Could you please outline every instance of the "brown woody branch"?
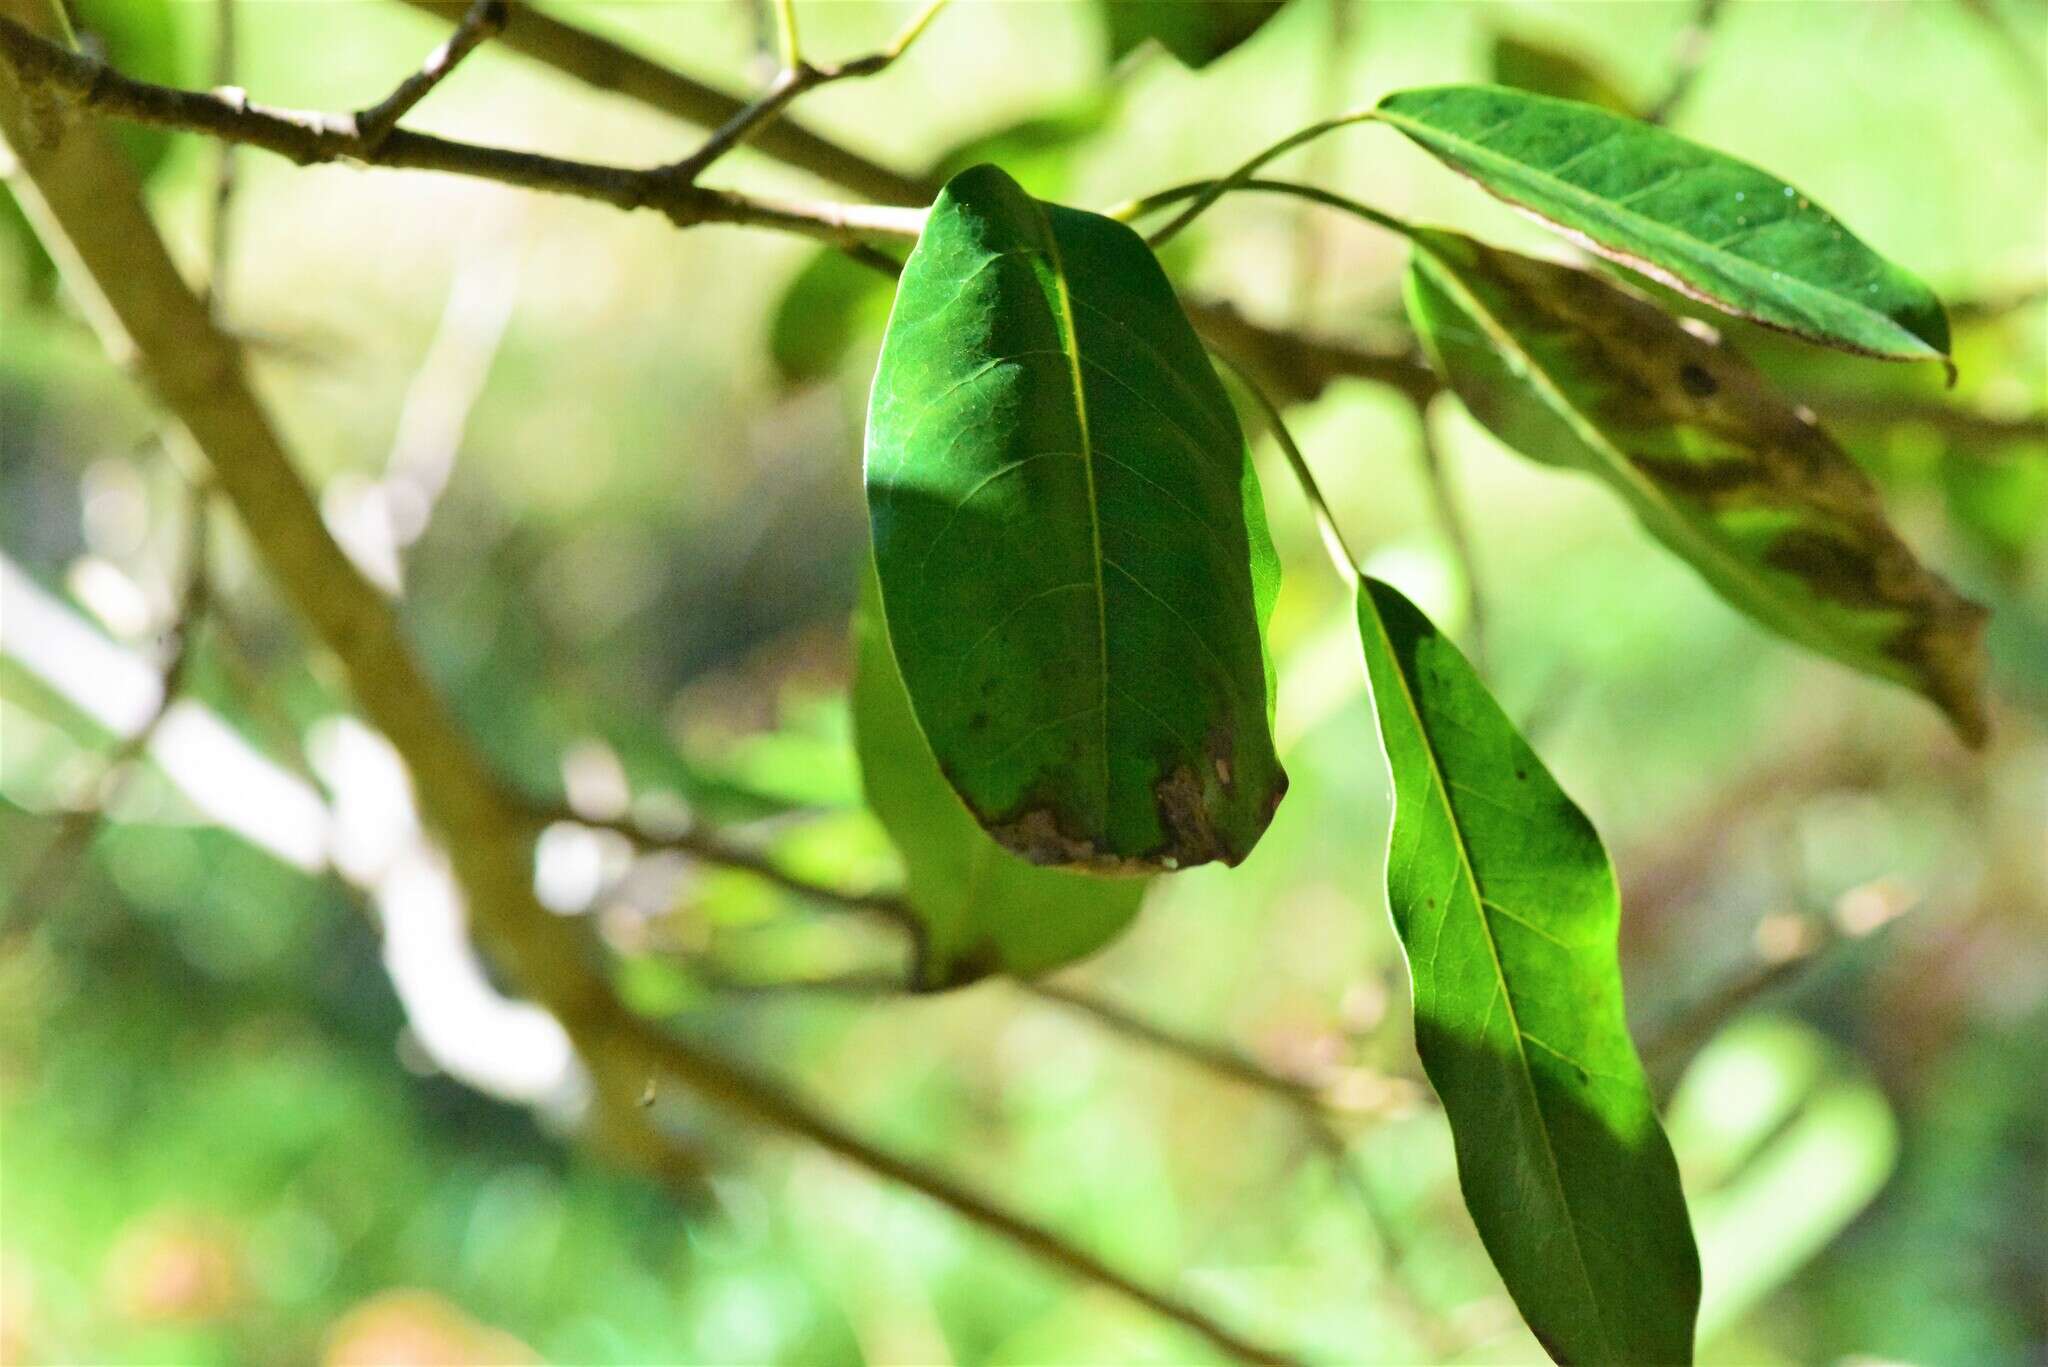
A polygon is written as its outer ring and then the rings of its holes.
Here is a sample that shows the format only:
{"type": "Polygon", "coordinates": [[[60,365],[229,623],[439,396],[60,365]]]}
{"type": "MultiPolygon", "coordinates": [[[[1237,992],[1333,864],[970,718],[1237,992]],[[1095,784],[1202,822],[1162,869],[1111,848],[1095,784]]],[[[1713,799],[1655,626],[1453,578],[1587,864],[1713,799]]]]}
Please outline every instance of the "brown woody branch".
{"type": "Polygon", "coordinates": [[[432,52],[419,70],[406,78],[383,101],[355,115],[356,131],[365,147],[373,151],[382,144],[399,121],[446,77],[474,49],[504,26],[509,7],[507,0],[475,0],[448,39],[432,52]]]}
{"type": "Polygon", "coordinates": [[[625,168],[455,141],[393,127],[374,140],[366,137],[357,116],[278,108],[249,101],[238,92],[198,92],[129,79],[100,60],[39,37],[21,24],[0,15],[0,55],[25,86],[107,116],[208,135],[274,152],[301,166],[351,160],[370,166],[437,171],[602,202],[623,209],[654,209],[680,228],[709,224],[744,224],[796,233],[838,245],[857,246],[873,238],[914,238],[922,219],[914,210],[831,203],[776,203],[680,183],[662,168],[625,168]]]}

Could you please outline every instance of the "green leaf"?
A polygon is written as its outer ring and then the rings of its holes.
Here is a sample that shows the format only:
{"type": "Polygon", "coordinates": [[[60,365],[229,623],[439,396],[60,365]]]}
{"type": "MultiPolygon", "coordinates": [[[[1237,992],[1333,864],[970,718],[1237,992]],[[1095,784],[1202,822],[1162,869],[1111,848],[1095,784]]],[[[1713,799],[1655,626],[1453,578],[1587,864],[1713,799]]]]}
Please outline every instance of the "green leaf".
{"type": "Polygon", "coordinates": [[[1857,669],[1910,687],[1937,703],[1972,744],[1984,736],[1982,612],[1921,565],[1889,525],[1873,483],[1808,417],[1777,395],[1742,357],[1597,275],[1486,247],[1455,234],[1419,231],[1407,288],[1410,316],[1443,374],[1476,418],[1506,444],[1534,460],[1589,472],[1616,490],[1655,537],[1694,566],[1722,596],[1772,630],[1857,669]]]}
{"type": "Polygon", "coordinates": [[[1244,42],[1280,9],[1285,0],[1103,0],[1109,28],[1112,60],[1121,58],[1147,39],[1155,39],[1188,67],[1201,68],[1244,42]]]}
{"type": "Polygon", "coordinates": [[[1638,114],[1633,101],[1605,76],[1574,55],[1505,34],[1497,34],[1492,42],[1491,65],[1496,83],[1543,95],[1581,102],[1633,117],[1638,114]]]}
{"type": "Polygon", "coordinates": [[[1641,1364],[1690,1362],[1700,1284],[1698,1259],[1674,1161],[1626,1027],[1617,954],[1619,898],[1611,865],[1595,831],[1493,701],[1466,659],[1398,591],[1368,578],[1358,593],[1359,624],[1372,698],[1392,777],[1395,811],[1387,859],[1388,900],[1411,972],[1418,1053],[1450,1120],[1464,1200],[1506,1287],[1538,1339],[1559,1362],[1641,1364]]]}
{"type": "Polygon", "coordinates": [[[984,833],[951,791],[915,719],[892,653],[873,570],[865,575],[861,607],[856,619],[856,670],[852,693],[856,739],[867,799],[901,853],[906,869],[906,900],[922,931],[915,986],[928,990],[961,985],[995,971],[1022,977],[1042,973],[1092,952],[1117,935],[1135,915],[1147,885],[1143,879],[1110,879],[1035,866],[1010,854],[984,833]]]}
{"type": "Polygon", "coordinates": [[[1143,873],[1244,857],[1263,832],[1286,786],[1270,733],[1272,688],[1262,631],[1278,576],[1246,443],[1226,395],[1157,262],[1134,231],[1105,217],[1035,201],[994,166],[960,174],[939,195],[901,281],[870,400],[865,468],[873,539],[890,635],[917,717],[947,778],[986,830],[1026,860],[1143,873]]]}
{"type": "Polygon", "coordinates": [[[1102,131],[1122,106],[1122,87],[1101,86],[1055,111],[1017,121],[967,139],[941,155],[934,164],[932,179],[944,180],[981,163],[996,163],[1033,193],[1045,197],[1064,192],[1071,149],[1102,131]]]}
{"type": "Polygon", "coordinates": [[[1591,106],[1490,86],[1447,86],[1398,92],[1383,99],[1376,115],[1488,190],[1597,252],[1723,311],[1848,351],[1890,359],[1948,359],[1949,325],[1940,302],[1921,281],[1880,257],[1805,196],[1760,169],[1662,130],[1591,106]]]}
{"type": "Polygon", "coordinates": [[[833,248],[820,249],[794,277],[780,299],[770,323],[769,351],[778,374],[788,384],[810,384],[835,373],[858,337],[872,329],[879,329],[887,314],[892,282],[886,275],[833,248]]]}
{"type": "MultiPolygon", "coordinates": [[[[836,372],[856,342],[871,333],[879,333],[887,317],[895,281],[835,248],[820,249],[793,279],[778,303],[770,328],[770,356],[785,383],[811,384],[836,372]]],[[[930,179],[943,182],[964,169],[986,162],[996,163],[1038,196],[1058,195],[1064,189],[1073,147],[1104,129],[1121,104],[1121,89],[1106,86],[1059,110],[1009,124],[967,139],[937,157],[930,179]]]]}

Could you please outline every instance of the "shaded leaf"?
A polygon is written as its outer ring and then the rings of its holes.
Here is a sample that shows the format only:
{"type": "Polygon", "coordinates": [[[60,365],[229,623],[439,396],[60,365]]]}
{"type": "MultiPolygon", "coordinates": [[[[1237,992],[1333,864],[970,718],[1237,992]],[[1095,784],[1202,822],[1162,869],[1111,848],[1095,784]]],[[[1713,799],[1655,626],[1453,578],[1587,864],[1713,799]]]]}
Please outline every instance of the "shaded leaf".
{"type": "Polygon", "coordinates": [[[1024,119],[967,139],[943,154],[935,161],[931,179],[944,180],[981,163],[996,163],[1033,193],[1044,198],[1064,193],[1069,155],[1075,146],[1100,132],[1121,108],[1121,86],[1105,85],[1053,112],[1024,119]]]}
{"type": "Polygon", "coordinates": [[[1764,171],[1663,130],[1586,105],[1492,86],[1446,86],[1394,93],[1380,103],[1377,116],[1483,187],[1600,253],[1726,312],[1857,353],[1896,359],[1948,359],[1949,323],[1938,299],[1918,279],[1879,256],[1803,195],[1764,171]]]}
{"type": "Polygon", "coordinates": [[[1547,96],[1577,101],[1632,117],[1639,115],[1633,101],[1601,73],[1574,55],[1505,34],[1496,34],[1492,43],[1491,66],[1496,83],[1547,96]]]}
{"type": "Polygon", "coordinates": [[[948,785],[916,721],[892,653],[873,570],[868,571],[856,622],[856,670],[852,693],[856,739],[867,799],[901,853],[906,869],[906,900],[922,931],[915,986],[930,990],[964,984],[993,971],[1030,977],[1091,953],[1119,933],[1134,917],[1145,889],[1145,880],[1102,878],[1029,864],[1006,851],[981,830],[948,785]]]}
{"type": "Polygon", "coordinates": [[[1690,1362],[1700,1284],[1698,1259],[1674,1160],[1626,1026],[1617,954],[1619,898],[1612,867],[1595,831],[1512,726],[1460,652],[1396,590],[1368,578],[1358,593],[1359,626],[1373,702],[1392,778],[1395,810],[1387,859],[1387,896],[1411,972],[1418,1052],[1451,1124],[1463,1197],[1503,1281],[1527,1323],[1555,1359],[1574,1363],[1690,1362]]]}
{"type": "Polygon", "coordinates": [[[1478,420],[1513,449],[1542,462],[1589,471],[1618,492],[1652,534],[1692,565],[1730,602],[1790,639],[1868,673],[1911,687],[1941,706],[1968,741],[1983,737],[1981,611],[1921,565],[1888,524],[1872,481],[1808,417],[1778,396],[1743,358],[1597,275],[1486,247],[1452,233],[1420,232],[1408,282],[1410,316],[1450,384],[1478,420]]]}
{"type": "Polygon", "coordinates": [[[1130,228],[1096,215],[1035,201],[994,166],[960,174],[939,196],[901,281],[870,400],[866,473],[874,547],[891,639],[917,716],[948,780],[995,838],[1032,862],[1135,872],[1242,859],[1263,832],[1286,785],[1269,730],[1272,687],[1261,634],[1278,575],[1244,438],[1230,403],[1157,262],[1130,228]]]}
{"type": "Polygon", "coordinates": [[[779,376],[789,384],[809,384],[835,373],[857,339],[867,332],[878,331],[886,319],[893,282],[886,275],[834,248],[825,248],[815,253],[783,292],[770,323],[769,352],[779,376]]]}
{"type": "Polygon", "coordinates": [[[1102,0],[1110,32],[1111,59],[1119,59],[1148,39],[1155,39],[1185,65],[1199,69],[1243,43],[1280,9],[1285,0],[1102,0]]]}

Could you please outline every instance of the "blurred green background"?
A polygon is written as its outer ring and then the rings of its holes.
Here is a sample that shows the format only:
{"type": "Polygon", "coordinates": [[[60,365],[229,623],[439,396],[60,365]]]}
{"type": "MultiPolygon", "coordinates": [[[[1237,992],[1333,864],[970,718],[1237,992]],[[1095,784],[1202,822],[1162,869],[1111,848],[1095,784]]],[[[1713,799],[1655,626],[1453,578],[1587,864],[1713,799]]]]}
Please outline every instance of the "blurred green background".
{"type": "MultiPolygon", "coordinates": [[[[589,1107],[551,1021],[501,997],[465,949],[394,767],[222,516],[212,528],[213,601],[149,763],[107,772],[117,735],[146,721],[190,546],[177,438],[100,347],[11,218],[0,232],[0,871],[13,896],[0,962],[0,1362],[1169,1362],[1200,1355],[1188,1338],[838,1161],[659,1096],[651,1108],[697,1157],[678,1164],[589,1107]],[[42,856],[65,824],[92,837],[76,861],[42,856]]],[[[2030,0],[1737,0],[1724,8],[1674,128],[1785,176],[1955,302],[1962,384],[1743,335],[1883,482],[1895,521],[1925,558],[1991,609],[1995,740],[1967,754],[1923,703],[1777,644],[1722,605],[1591,483],[1519,461],[1442,399],[1425,416],[1475,539],[1489,681],[1608,839],[1624,881],[1628,1005],[1669,1113],[1706,1263],[1706,1362],[2039,1363],[2048,1345],[2048,485],[2048,329],[2048,10],[2030,0]]],[[[823,345],[823,313],[777,314],[813,247],[419,173],[308,168],[243,153],[216,300],[337,535],[394,579],[429,670],[504,772],[592,817],[690,807],[772,841],[790,865],[851,888],[887,886],[894,856],[860,803],[843,696],[864,523],[859,437],[880,312],[852,309],[845,354],[823,345]]],[[[936,1163],[1268,1340],[1342,1363],[1537,1359],[1459,1204],[1447,1132],[1415,1064],[1381,882],[1387,794],[1344,596],[1280,463],[1260,458],[1288,576],[1274,626],[1290,798],[1245,866],[1162,878],[1130,935],[1058,979],[1320,1090],[1348,1143],[1343,1179],[1288,1107],[1003,982],[920,1000],[760,985],[901,970],[890,936],[762,885],[563,823],[542,842],[535,877],[551,908],[596,919],[633,1005],[770,1068],[883,1142],[936,1163]]],[[[1149,49],[1114,63],[1094,4],[959,0],[896,68],[806,99],[804,119],[884,163],[919,171],[984,133],[1053,118],[995,152],[1038,193],[1095,206],[1221,169],[1303,123],[1406,85],[1527,73],[1529,48],[1569,57],[1639,105],[1663,91],[1693,4],[1295,1],[1245,46],[1198,74],[1149,49]]],[[[1363,344],[1401,346],[1398,243],[1282,202],[1230,202],[1174,246],[1178,279],[1257,318],[1363,344]]],[[[1338,514],[1379,571],[1469,637],[1465,574],[1432,504],[1417,413],[1391,389],[1344,380],[1290,416],[1338,514]]],[[[446,30],[381,0],[242,0],[233,80],[266,102],[340,111],[378,99],[446,30]]],[[[475,140],[648,165],[692,147],[690,130],[488,46],[419,109],[414,126],[475,140]]],[[[1298,152],[1285,168],[1391,210],[1554,254],[1547,238],[1389,133],[1363,128],[1298,152]]],[[[764,26],[748,3],[644,1],[556,6],[557,13],[733,90],[765,79],[764,26]]],[[[185,137],[136,142],[162,226],[195,281],[209,276],[217,150],[185,137]]],[[[214,82],[215,5],[175,0],[124,62],[191,86],[214,82]]],[[[799,7],[817,57],[872,51],[910,5],[814,0],[799,7]]],[[[746,152],[709,178],[771,194],[835,192],[746,152]]]]}

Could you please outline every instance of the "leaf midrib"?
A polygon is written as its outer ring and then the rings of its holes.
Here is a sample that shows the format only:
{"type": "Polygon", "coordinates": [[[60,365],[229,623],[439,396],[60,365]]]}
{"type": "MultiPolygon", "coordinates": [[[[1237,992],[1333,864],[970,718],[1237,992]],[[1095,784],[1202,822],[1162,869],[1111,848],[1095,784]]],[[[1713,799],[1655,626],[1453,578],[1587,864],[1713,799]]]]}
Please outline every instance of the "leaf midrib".
{"type": "Polygon", "coordinates": [[[1518,1073],[1527,1093],[1536,1128],[1541,1138],[1548,1172],[1565,1218],[1576,1266],[1602,1338],[1611,1351],[1612,1338],[1586,1259],[1550,1131],[1536,1088],[1525,1042],[1490,917],[1462,827],[1429,731],[1369,584],[1361,583],[1358,591],[1371,610],[1374,624],[1427,760],[1435,794],[1439,796],[1495,973],[1501,1001],[1506,1009],[1520,1067],[1518,1073]]]}
{"type": "MultiPolygon", "coordinates": [[[[1774,286],[1784,293],[1816,297],[1844,307],[1901,337],[1924,358],[1943,358],[1947,355],[1885,313],[1871,309],[1851,296],[1835,293],[1782,270],[1777,280],[1765,283],[1766,268],[1744,257],[1719,249],[1680,228],[1640,214],[1535,167],[1516,160],[1475,141],[1405,115],[1382,109],[1375,111],[1380,118],[1403,132],[1420,132],[1458,147],[1465,155],[1492,168],[1521,174],[1557,188],[1561,196],[1634,225],[1642,237],[1674,239],[1730,264],[1723,268],[1762,295],[1774,286]]],[[[1542,219],[1548,225],[1575,236],[1582,235],[1602,253],[1615,253],[1634,267],[1663,281],[1679,291],[1742,317],[1766,323],[1757,312],[1682,279],[1656,263],[1573,230],[1527,202],[1482,183],[1482,188],[1542,219]]],[[[1808,336],[1849,350],[1875,356],[1893,355],[1849,342],[1817,326],[1808,336]]],[[[1798,311],[1811,321],[1817,321],[1810,310],[1801,305],[1798,311]]]]}
{"type": "Polygon", "coordinates": [[[1098,632],[1098,692],[1097,721],[1102,820],[1106,829],[1111,821],[1110,800],[1111,785],[1108,704],[1110,692],[1104,555],[1093,437],[1087,411],[1078,331],[1075,325],[1071,295],[1064,262],[1051,221],[1041,200],[1026,196],[1043,235],[1045,253],[1055,288],[1055,297],[1049,300],[1063,344],[1077,422],[1090,524],[1098,632]]]}
{"type": "Polygon", "coordinates": [[[1695,549],[1701,559],[1711,561],[1774,608],[1782,621],[1770,624],[1797,639],[1803,638],[1822,652],[1913,685],[1911,673],[1886,670],[1881,662],[1864,663],[1868,657],[1855,639],[1842,637],[1826,628],[1824,619],[1802,612],[1800,602],[1787,596],[1712,538],[1699,533],[1692,521],[1603,431],[1572,402],[1546,368],[1464,284],[1454,267],[1418,242],[1417,251],[1437,264],[1434,276],[1486,330],[1496,347],[1520,360],[1531,383],[1546,404],[1643,499],[1663,512],[1695,549]]]}

